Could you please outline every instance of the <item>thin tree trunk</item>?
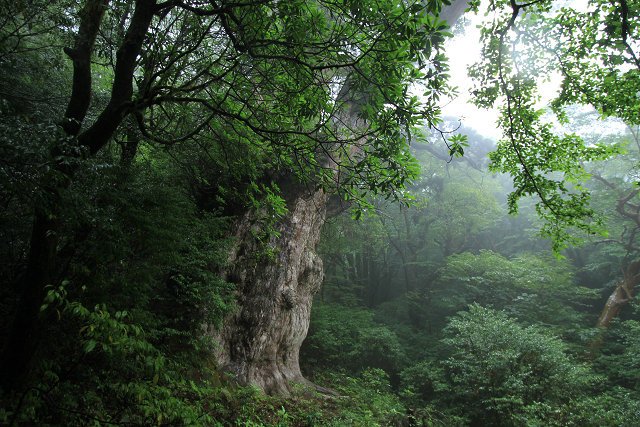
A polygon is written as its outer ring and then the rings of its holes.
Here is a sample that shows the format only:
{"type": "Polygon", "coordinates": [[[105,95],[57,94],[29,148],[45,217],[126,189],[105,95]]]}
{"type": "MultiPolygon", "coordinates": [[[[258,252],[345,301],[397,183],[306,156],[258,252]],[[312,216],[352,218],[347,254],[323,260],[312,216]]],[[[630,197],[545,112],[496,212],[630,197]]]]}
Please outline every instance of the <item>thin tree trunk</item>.
{"type": "Polygon", "coordinates": [[[613,320],[618,316],[620,309],[629,303],[633,299],[633,293],[637,284],[640,280],[640,261],[635,261],[630,264],[624,273],[622,278],[616,283],[615,288],[605,304],[602,313],[595,326],[600,330],[587,346],[587,350],[584,353],[584,358],[589,361],[595,360],[613,320]]]}
{"type": "MultiPolygon", "coordinates": [[[[34,222],[26,273],[21,284],[21,294],[13,324],[0,361],[0,387],[6,391],[26,387],[31,365],[38,348],[42,326],[40,322],[40,308],[46,295],[46,286],[50,284],[58,267],[56,257],[61,218],[59,188],[51,188],[49,207],[39,209],[34,222]]],[[[156,10],[156,0],[139,0],[124,40],[118,52],[111,99],[106,109],[100,114],[96,123],[78,136],[79,145],[87,147],[91,154],[97,153],[109,140],[126,115],[123,105],[131,99],[133,91],[133,74],[145,35],[156,10]]],[[[74,70],[72,92],[62,127],[71,136],[78,135],[90,104],[92,87],[91,76],[91,52],[110,0],[87,0],[80,14],[81,21],[73,50],[66,47],[65,52],[73,62],[74,70]]],[[[65,186],[69,186],[76,170],[60,165],[60,170],[68,176],[65,186]]]]}
{"type": "Polygon", "coordinates": [[[413,237],[411,233],[411,225],[408,214],[408,209],[403,208],[403,212],[405,221],[406,235],[406,246],[409,251],[409,261],[407,267],[408,275],[408,279],[411,283],[411,285],[407,286],[407,290],[411,289],[411,291],[415,290],[416,278],[416,272],[417,250],[415,246],[413,241],[413,237]]]}
{"type": "Polygon", "coordinates": [[[390,241],[396,250],[396,251],[401,258],[403,267],[403,271],[405,276],[405,286],[407,292],[411,292],[415,290],[414,282],[412,279],[411,273],[404,251],[402,251],[397,243],[389,236],[390,241]]]}
{"type": "Polygon", "coordinates": [[[49,285],[56,269],[56,252],[58,239],[59,221],[55,215],[40,212],[35,219],[32,232],[30,249],[26,271],[22,281],[21,292],[16,314],[11,329],[10,334],[4,349],[0,363],[0,388],[7,391],[26,387],[29,374],[40,340],[42,328],[40,324],[41,320],[40,309],[46,295],[46,286],[49,285]]]}
{"type": "MultiPolygon", "coordinates": [[[[50,284],[57,268],[56,255],[60,227],[59,208],[60,198],[58,189],[52,188],[49,192],[49,206],[38,209],[33,225],[26,271],[20,285],[20,297],[9,335],[0,360],[0,387],[6,391],[24,388],[38,347],[42,328],[40,324],[40,309],[46,295],[46,286],[50,284]]],[[[80,14],[82,20],[73,49],[68,48],[64,51],[72,59],[74,70],[72,91],[63,126],[68,135],[77,135],[90,103],[91,93],[91,52],[109,0],[88,0],[80,14]]]]}

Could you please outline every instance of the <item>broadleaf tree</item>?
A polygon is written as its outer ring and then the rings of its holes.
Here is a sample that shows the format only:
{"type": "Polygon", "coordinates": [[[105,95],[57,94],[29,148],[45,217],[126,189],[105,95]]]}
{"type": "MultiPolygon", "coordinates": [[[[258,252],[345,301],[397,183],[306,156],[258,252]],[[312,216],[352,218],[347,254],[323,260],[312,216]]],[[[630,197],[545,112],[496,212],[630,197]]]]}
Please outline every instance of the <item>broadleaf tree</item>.
{"type": "Polygon", "coordinates": [[[510,213],[517,214],[517,200],[527,196],[538,196],[537,212],[546,221],[540,233],[542,237],[551,238],[554,250],[559,251],[569,244],[584,241],[581,237],[567,232],[567,227],[576,227],[588,235],[605,234],[604,219],[589,204],[590,194],[583,184],[590,177],[581,164],[585,162],[604,160],[622,152],[620,145],[587,144],[574,133],[555,134],[552,123],[541,120],[545,111],[537,104],[540,98],[539,85],[556,72],[560,73],[562,80],[560,92],[550,105],[561,121],[567,121],[563,109],[576,103],[592,107],[604,117],[616,116],[629,125],[636,125],[640,119],[637,112],[639,81],[636,55],[638,30],[633,18],[638,13],[623,0],[615,3],[590,1],[585,12],[575,7],[558,7],[552,1],[536,1],[520,4],[514,1],[492,1],[489,6],[493,21],[484,25],[482,31],[483,51],[482,60],[470,68],[470,75],[475,79],[474,102],[483,107],[494,106],[500,99],[501,118],[499,124],[504,134],[495,151],[490,154],[492,170],[511,174],[515,188],[509,199],[510,213]],[[549,176],[553,172],[561,172],[561,177],[549,176]]]}

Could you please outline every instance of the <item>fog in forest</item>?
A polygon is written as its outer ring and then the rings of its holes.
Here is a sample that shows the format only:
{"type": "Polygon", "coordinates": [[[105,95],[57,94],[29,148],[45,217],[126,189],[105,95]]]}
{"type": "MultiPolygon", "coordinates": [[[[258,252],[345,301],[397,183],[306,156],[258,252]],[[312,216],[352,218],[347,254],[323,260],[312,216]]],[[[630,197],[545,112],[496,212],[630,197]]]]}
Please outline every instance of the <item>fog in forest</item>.
{"type": "Polygon", "coordinates": [[[378,0],[292,1],[23,0],[0,4],[0,409],[0,426],[236,426],[241,427],[406,426],[640,426],[640,315],[636,298],[640,272],[640,3],[627,0],[500,2],[378,0]]]}

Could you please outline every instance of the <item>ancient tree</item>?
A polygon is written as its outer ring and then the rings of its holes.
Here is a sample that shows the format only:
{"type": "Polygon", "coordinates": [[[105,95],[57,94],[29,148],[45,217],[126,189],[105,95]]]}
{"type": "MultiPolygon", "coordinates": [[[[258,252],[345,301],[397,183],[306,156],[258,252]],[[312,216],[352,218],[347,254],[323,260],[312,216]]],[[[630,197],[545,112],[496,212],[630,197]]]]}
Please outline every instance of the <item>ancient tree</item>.
{"type": "MultiPolygon", "coordinates": [[[[238,311],[227,318],[222,328],[211,333],[220,345],[215,354],[223,371],[233,374],[233,378],[243,384],[252,383],[269,393],[288,394],[296,384],[310,385],[322,392],[329,392],[310,383],[300,374],[298,355],[300,347],[307,333],[313,295],[318,292],[324,276],[322,261],[315,252],[325,220],[345,210],[356,200],[348,195],[361,185],[354,180],[353,172],[360,175],[373,172],[369,167],[361,168],[377,138],[367,112],[371,106],[370,101],[377,91],[375,86],[360,87],[350,80],[354,71],[350,69],[337,98],[338,108],[331,117],[331,132],[342,134],[355,141],[353,145],[335,144],[322,152],[322,163],[315,164],[326,174],[328,170],[333,181],[332,185],[314,185],[312,189],[306,181],[290,184],[285,177],[275,181],[286,202],[286,212],[274,226],[275,235],[271,237],[268,246],[274,255],[261,260],[256,254],[261,253],[259,245],[252,241],[251,236],[255,229],[255,212],[247,212],[235,221],[232,232],[237,242],[230,257],[233,266],[224,275],[225,279],[237,284],[238,311]]],[[[456,3],[452,9],[445,9],[439,19],[446,18],[450,25],[464,12],[466,1],[456,3]]],[[[368,190],[377,191],[372,184],[368,190]]]]}

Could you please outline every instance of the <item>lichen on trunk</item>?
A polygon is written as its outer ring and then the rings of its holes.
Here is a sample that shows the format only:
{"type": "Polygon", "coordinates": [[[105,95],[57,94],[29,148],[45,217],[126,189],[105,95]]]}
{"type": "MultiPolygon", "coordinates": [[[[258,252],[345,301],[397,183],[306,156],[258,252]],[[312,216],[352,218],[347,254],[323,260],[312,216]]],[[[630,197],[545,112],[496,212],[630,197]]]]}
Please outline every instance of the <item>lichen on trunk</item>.
{"type": "Polygon", "coordinates": [[[220,345],[214,351],[220,370],[229,374],[241,385],[253,384],[268,394],[288,395],[296,384],[314,386],[301,375],[299,364],[299,349],[307,333],[313,296],[320,288],[323,277],[323,265],[315,250],[326,215],[327,194],[321,191],[310,194],[304,191],[296,191],[288,199],[288,213],[274,226],[280,237],[272,236],[268,246],[273,256],[260,256],[263,250],[252,236],[254,213],[248,212],[237,219],[233,225],[231,234],[236,242],[229,259],[231,266],[223,275],[224,279],[236,285],[237,310],[228,317],[221,329],[208,331],[220,345]]]}

